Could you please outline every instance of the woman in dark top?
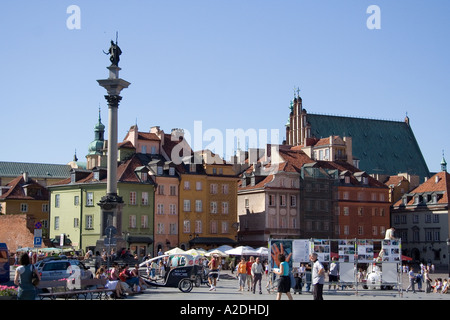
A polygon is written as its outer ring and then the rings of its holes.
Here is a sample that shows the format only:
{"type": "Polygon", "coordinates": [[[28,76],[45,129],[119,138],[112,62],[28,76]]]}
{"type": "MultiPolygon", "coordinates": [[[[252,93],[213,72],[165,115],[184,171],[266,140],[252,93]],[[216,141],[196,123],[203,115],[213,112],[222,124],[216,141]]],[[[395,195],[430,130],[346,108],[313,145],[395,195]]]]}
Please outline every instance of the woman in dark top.
{"type": "Polygon", "coordinates": [[[20,258],[19,262],[20,266],[16,269],[14,281],[14,284],[19,286],[17,300],[36,300],[36,289],[32,282],[32,273],[35,272],[40,280],[40,276],[35,267],[30,262],[29,257],[27,253],[23,253],[20,258]]]}

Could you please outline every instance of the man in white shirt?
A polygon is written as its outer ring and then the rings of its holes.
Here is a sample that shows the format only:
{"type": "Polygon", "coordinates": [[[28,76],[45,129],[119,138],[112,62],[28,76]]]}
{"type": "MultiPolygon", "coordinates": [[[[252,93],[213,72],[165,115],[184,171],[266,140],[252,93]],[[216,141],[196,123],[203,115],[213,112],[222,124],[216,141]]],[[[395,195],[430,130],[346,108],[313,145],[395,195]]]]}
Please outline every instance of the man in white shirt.
{"type": "Polygon", "coordinates": [[[257,257],[255,261],[252,265],[251,268],[251,272],[253,279],[253,293],[255,293],[256,287],[256,283],[259,282],[259,294],[262,294],[261,283],[262,278],[262,274],[264,270],[259,257],[257,257]]]}
{"type": "Polygon", "coordinates": [[[309,257],[311,262],[313,262],[312,271],[313,296],[314,300],[323,300],[323,290],[325,274],[325,270],[322,264],[319,262],[317,253],[312,253],[309,257]]]}

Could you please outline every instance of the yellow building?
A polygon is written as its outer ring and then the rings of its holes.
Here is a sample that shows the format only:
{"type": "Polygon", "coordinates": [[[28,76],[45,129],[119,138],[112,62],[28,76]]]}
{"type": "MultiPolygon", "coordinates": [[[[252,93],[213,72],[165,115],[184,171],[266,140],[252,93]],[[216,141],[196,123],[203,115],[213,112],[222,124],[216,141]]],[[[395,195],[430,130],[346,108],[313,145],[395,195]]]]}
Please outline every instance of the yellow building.
{"type": "Polygon", "coordinates": [[[220,163],[209,164],[203,156],[202,164],[186,164],[184,173],[181,173],[179,205],[180,209],[180,217],[179,241],[181,249],[198,248],[210,249],[222,245],[232,245],[236,244],[237,227],[237,177],[231,165],[220,163]]]}

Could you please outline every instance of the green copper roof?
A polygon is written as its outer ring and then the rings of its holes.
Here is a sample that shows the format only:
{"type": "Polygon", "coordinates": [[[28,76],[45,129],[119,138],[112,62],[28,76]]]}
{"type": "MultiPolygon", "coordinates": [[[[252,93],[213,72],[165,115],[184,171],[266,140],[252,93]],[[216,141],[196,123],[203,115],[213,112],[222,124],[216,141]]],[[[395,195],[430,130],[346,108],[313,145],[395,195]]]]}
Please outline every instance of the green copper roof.
{"type": "Polygon", "coordinates": [[[311,135],[321,139],[333,135],[352,137],[352,155],[360,160],[359,168],[369,174],[373,173],[393,175],[406,172],[411,174],[420,176],[422,178],[430,176],[429,170],[410,126],[406,122],[335,116],[312,114],[307,114],[307,122],[311,124],[311,135]]]}
{"type": "Polygon", "coordinates": [[[0,161],[0,176],[7,177],[15,177],[19,176],[23,174],[23,172],[27,172],[31,178],[59,178],[63,179],[69,177],[71,168],[70,165],[52,164],[31,163],[11,162],[4,162],[0,161]]]}

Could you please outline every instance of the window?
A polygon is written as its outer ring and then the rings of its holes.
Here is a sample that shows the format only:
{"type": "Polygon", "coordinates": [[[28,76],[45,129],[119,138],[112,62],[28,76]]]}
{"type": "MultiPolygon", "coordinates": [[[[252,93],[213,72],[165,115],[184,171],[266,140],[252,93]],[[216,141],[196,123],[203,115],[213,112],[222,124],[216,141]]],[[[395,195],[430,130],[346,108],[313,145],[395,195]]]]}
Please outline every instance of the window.
{"type": "Polygon", "coordinates": [[[286,206],[286,195],[280,195],[280,206],[284,206],[282,207],[286,206]]]}
{"type": "Polygon", "coordinates": [[[202,233],[202,221],[200,220],[196,220],[195,223],[195,228],[194,232],[198,234],[201,233],[202,233]]]}
{"type": "Polygon", "coordinates": [[[190,233],[190,221],[188,220],[184,220],[183,223],[183,232],[186,233],[190,233]]]}
{"type": "Polygon", "coordinates": [[[79,205],[79,196],[74,196],[74,205],[77,206],[79,205]]]}
{"type": "Polygon", "coordinates": [[[28,204],[24,203],[21,203],[20,206],[20,211],[23,212],[28,212],[28,204]]]}
{"type": "Polygon", "coordinates": [[[141,197],[141,204],[144,205],[148,205],[148,192],[142,192],[141,197]]]}
{"type": "Polygon", "coordinates": [[[176,209],[176,204],[169,204],[169,214],[171,215],[175,215],[177,214],[176,209]]]}
{"type": "Polygon", "coordinates": [[[93,192],[87,192],[86,206],[92,206],[94,205],[93,192]]]}
{"type": "Polygon", "coordinates": [[[164,214],[164,204],[157,204],[157,214],[161,215],[164,214]]]}
{"type": "Polygon", "coordinates": [[[169,170],[169,174],[170,176],[174,176],[175,174],[175,168],[174,167],[170,167],[169,170]]]}
{"type": "Polygon", "coordinates": [[[157,175],[162,175],[163,173],[163,167],[161,166],[157,166],[157,175]]]}
{"type": "Polygon", "coordinates": [[[130,215],[129,218],[129,228],[136,228],[136,215],[130,215]]]}
{"type": "Polygon", "coordinates": [[[350,231],[350,229],[348,225],[345,225],[344,228],[344,235],[349,235],[350,231]]]}
{"type": "Polygon", "coordinates": [[[184,190],[190,190],[190,181],[184,181],[184,190]]]}
{"type": "Polygon", "coordinates": [[[211,221],[210,226],[210,233],[215,234],[217,234],[217,221],[211,221]]]}
{"type": "Polygon", "coordinates": [[[158,223],[157,226],[157,234],[164,234],[164,223],[158,223]]]}
{"type": "Polygon", "coordinates": [[[227,214],[229,213],[229,209],[228,202],[222,202],[222,214],[227,214]]]}
{"type": "Polygon", "coordinates": [[[349,207],[345,207],[343,208],[344,216],[348,216],[349,214],[349,207]]]}
{"type": "Polygon", "coordinates": [[[217,194],[218,190],[218,185],[216,184],[210,184],[210,193],[213,194],[217,194]]]}
{"type": "Polygon", "coordinates": [[[148,215],[142,215],[141,218],[141,228],[148,228],[148,215]]]}
{"type": "Polygon", "coordinates": [[[210,213],[215,214],[217,213],[217,202],[213,201],[211,202],[210,203],[210,213]]]}
{"type": "Polygon", "coordinates": [[[196,189],[197,191],[202,190],[202,182],[201,181],[197,181],[196,184],[196,189]]]}
{"type": "Polygon", "coordinates": [[[135,191],[131,191],[129,195],[129,204],[132,205],[136,205],[136,193],[135,191]]]}
{"type": "Polygon", "coordinates": [[[186,213],[187,212],[191,211],[190,204],[190,200],[184,200],[183,203],[183,209],[186,213]]]}
{"type": "Polygon", "coordinates": [[[295,195],[291,195],[290,198],[290,206],[292,207],[296,207],[296,199],[297,199],[295,195]]]}
{"type": "Polygon", "coordinates": [[[85,220],[85,228],[88,229],[93,229],[93,215],[86,215],[85,220]]]}
{"type": "Polygon", "coordinates": [[[249,199],[245,199],[245,208],[249,208],[249,199]]]}
{"type": "Polygon", "coordinates": [[[223,184],[222,187],[222,193],[224,194],[228,194],[229,192],[229,185],[227,184],[223,184]]]}
{"type": "Polygon", "coordinates": [[[59,216],[55,216],[54,221],[54,230],[59,230],[59,216]]]}
{"type": "Polygon", "coordinates": [[[141,172],[141,179],[144,183],[145,182],[148,180],[148,173],[146,172],[141,172]]]}
{"type": "Polygon", "coordinates": [[[47,204],[42,204],[42,212],[48,212],[49,208],[49,205],[47,204]]]}
{"type": "Polygon", "coordinates": [[[221,226],[221,232],[222,234],[226,234],[230,232],[229,231],[228,225],[229,227],[228,221],[222,221],[221,226]]]}
{"type": "Polygon", "coordinates": [[[364,234],[364,230],[363,226],[358,226],[358,235],[362,236],[364,234]]]}
{"type": "Polygon", "coordinates": [[[145,145],[141,147],[141,153],[146,154],[147,152],[147,145],[146,147],[145,145]]]}
{"type": "Polygon", "coordinates": [[[58,208],[60,207],[60,194],[55,194],[55,207],[58,208]]]}
{"type": "Polygon", "coordinates": [[[177,195],[176,191],[176,187],[175,185],[171,185],[170,188],[170,194],[171,196],[175,196],[177,195]]]}
{"type": "Polygon", "coordinates": [[[269,206],[274,206],[276,205],[275,200],[275,195],[269,195],[269,206]]]}
{"type": "Polygon", "coordinates": [[[202,212],[202,200],[196,200],[195,203],[195,211],[198,212],[202,212]]]}
{"type": "Polygon", "coordinates": [[[158,188],[158,194],[160,195],[164,195],[164,185],[159,185],[158,188]]]}
{"type": "Polygon", "coordinates": [[[79,218],[74,218],[73,228],[74,227],[75,228],[79,228],[79,218]]]}
{"type": "Polygon", "coordinates": [[[169,224],[169,234],[174,235],[176,235],[178,232],[178,228],[176,223],[173,223],[169,224]]]}

